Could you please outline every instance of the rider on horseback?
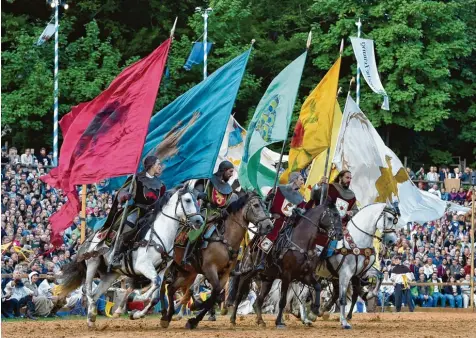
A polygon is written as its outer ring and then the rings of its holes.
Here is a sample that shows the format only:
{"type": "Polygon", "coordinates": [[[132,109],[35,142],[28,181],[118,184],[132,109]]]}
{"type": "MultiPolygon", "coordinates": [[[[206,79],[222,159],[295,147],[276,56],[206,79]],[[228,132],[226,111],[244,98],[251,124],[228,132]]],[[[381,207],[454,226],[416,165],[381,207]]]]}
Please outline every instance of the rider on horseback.
{"type": "MultiPolygon", "coordinates": [[[[342,170],[337,176],[332,183],[328,184],[327,203],[333,215],[335,220],[342,223],[342,226],[346,226],[348,221],[358,212],[355,195],[353,191],[349,188],[352,178],[351,172],[347,170],[342,170]]],[[[321,193],[325,193],[327,179],[324,175],[319,183],[314,186],[312,194],[312,200],[318,205],[321,197],[321,193]]]]}
{"type": "Polygon", "coordinates": [[[132,177],[129,177],[125,184],[117,193],[112,207],[105,224],[105,228],[113,226],[116,221],[121,219],[122,211],[121,204],[133,199],[133,204],[128,206],[127,217],[125,222],[123,234],[118,234],[121,236],[115,239],[121,244],[116,251],[112,261],[112,267],[120,267],[124,251],[139,229],[137,225],[140,218],[144,216],[149,210],[152,205],[164,194],[166,190],[165,186],[159,178],[163,168],[159,159],[155,156],[148,156],[144,161],[144,170],[136,175],[131,195],[129,192],[129,187],[132,182],[132,177]]]}
{"type": "Polygon", "coordinates": [[[206,221],[200,230],[193,230],[189,232],[188,239],[183,259],[183,265],[189,264],[188,259],[190,248],[196,241],[204,230],[206,224],[212,221],[226,218],[228,215],[226,209],[232,200],[232,196],[234,196],[232,187],[228,182],[233,175],[234,171],[234,165],[229,161],[226,160],[221,162],[217,171],[208,181],[208,182],[205,186],[203,180],[196,183],[195,188],[198,192],[198,199],[202,200],[202,209],[206,209],[206,221]]]}
{"type": "Polygon", "coordinates": [[[304,183],[304,180],[302,176],[299,172],[294,172],[290,174],[288,184],[284,185],[278,186],[275,194],[272,189],[265,200],[273,202],[272,203],[270,211],[275,221],[273,230],[265,237],[264,237],[259,246],[259,256],[257,260],[259,263],[255,268],[256,271],[263,271],[265,268],[265,263],[266,257],[270,250],[274,242],[277,238],[284,224],[290,221],[293,213],[302,214],[306,205],[303,197],[300,193],[299,190],[304,183]]]}

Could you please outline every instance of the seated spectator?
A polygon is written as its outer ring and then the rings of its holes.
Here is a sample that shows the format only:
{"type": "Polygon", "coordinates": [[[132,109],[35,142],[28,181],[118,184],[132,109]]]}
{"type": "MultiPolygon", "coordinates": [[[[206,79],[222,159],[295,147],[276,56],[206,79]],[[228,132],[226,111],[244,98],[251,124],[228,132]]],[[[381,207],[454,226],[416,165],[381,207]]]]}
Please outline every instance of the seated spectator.
{"type": "Polygon", "coordinates": [[[20,271],[15,271],[13,274],[13,280],[8,283],[5,287],[5,300],[10,301],[10,303],[16,318],[20,318],[21,314],[20,309],[26,306],[26,317],[33,320],[37,320],[33,315],[35,312],[35,306],[33,302],[33,291],[26,287],[25,286],[22,280],[20,271]]]}
{"type": "Polygon", "coordinates": [[[452,188],[450,194],[450,199],[448,200],[457,202],[458,196],[458,192],[457,194],[456,188],[452,188]]]}
{"type": "MultiPolygon", "coordinates": [[[[421,307],[432,307],[433,305],[433,299],[430,295],[430,286],[418,286],[417,288],[418,294],[417,292],[417,297],[414,303],[418,303],[421,307]]],[[[422,283],[426,283],[426,279],[425,274],[420,274],[418,282],[422,283]]]]}
{"type": "MultiPolygon", "coordinates": [[[[457,308],[462,308],[462,304],[461,287],[458,285],[451,285],[449,286],[445,286],[444,291],[445,295],[445,301],[449,303],[450,307],[453,308],[455,307],[455,302],[457,308]]],[[[455,277],[451,275],[449,282],[454,283],[456,282],[455,277]]]]}
{"type": "Polygon", "coordinates": [[[466,194],[467,194],[463,187],[460,187],[460,188],[457,194],[456,201],[461,204],[463,204],[466,199],[466,194]]]}
{"type": "Polygon", "coordinates": [[[437,196],[437,197],[441,199],[441,193],[439,189],[437,184],[434,184],[428,191],[428,192],[433,194],[437,196]]]}
{"type": "MultiPolygon", "coordinates": [[[[437,307],[440,300],[441,298],[441,304],[443,308],[445,303],[445,298],[443,294],[441,293],[441,289],[442,288],[437,285],[435,285],[430,287],[430,293],[432,297],[433,305],[433,307],[437,307]]],[[[442,282],[441,278],[438,278],[437,273],[433,273],[429,282],[436,284],[437,283],[442,283],[442,282]]]]}
{"type": "Polygon", "coordinates": [[[471,293],[471,277],[468,273],[467,275],[465,275],[464,279],[460,281],[461,285],[461,289],[463,301],[463,307],[467,309],[470,301],[471,293]]]}

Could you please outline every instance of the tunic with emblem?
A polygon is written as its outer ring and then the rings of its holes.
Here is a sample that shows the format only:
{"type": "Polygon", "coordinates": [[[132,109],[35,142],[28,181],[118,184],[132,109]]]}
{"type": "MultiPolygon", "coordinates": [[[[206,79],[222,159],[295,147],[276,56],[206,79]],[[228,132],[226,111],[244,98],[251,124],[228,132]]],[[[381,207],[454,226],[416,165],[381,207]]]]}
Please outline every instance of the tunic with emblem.
{"type": "Polygon", "coordinates": [[[300,201],[298,197],[294,198],[290,198],[292,202],[287,199],[283,193],[282,187],[277,187],[276,194],[272,205],[270,211],[274,218],[275,218],[273,230],[267,235],[267,238],[272,241],[275,241],[278,236],[280,231],[282,228],[284,223],[292,214],[292,210],[297,207],[300,208],[305,208],[306,204],[301,195],[300,201]]]}

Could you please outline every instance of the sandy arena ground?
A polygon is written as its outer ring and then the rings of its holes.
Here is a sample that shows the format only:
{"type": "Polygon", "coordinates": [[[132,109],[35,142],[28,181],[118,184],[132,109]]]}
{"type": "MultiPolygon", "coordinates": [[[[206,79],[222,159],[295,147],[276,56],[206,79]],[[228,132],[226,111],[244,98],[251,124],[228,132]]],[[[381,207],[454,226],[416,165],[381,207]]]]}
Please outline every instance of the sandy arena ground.
{"type": "Polygon", "coordinates": [[[287,329],[275,329],[274,324],[274,316],[269,315],[265,316],[267,328],[260,328],[255,325],[254,315],[238,318],[236,327],[230,327],[228,316],[219,316],[216,322],[203,321],[196,330],[191,331],[184,328],[185,320],[174,321],[168,329],[159,328],[159,317],[151,317],[135,321],[124,318],[116,319],[98,318],[96,331],[87,330],[86,319],[60,319],[52,321],[16,321],[2,322],[1,329],[2,337],[28,338],[53,337],[115,337],[119,338],[126,337],[176,337],[187,338],[192,337],[211,338],[228,337],[235,338],[308,337],[321,337],[374,338],[380,337],[411,338],[427,338],[476,337],[476,313],[413,313],[355,314],[352,321],[353,329],[349,331],[343,331],[340,327],[335,314],[328,321],[324,321],[320,317],[311,328],[305,327],[296,319],[292,316],[286,320],[287,329]]]}

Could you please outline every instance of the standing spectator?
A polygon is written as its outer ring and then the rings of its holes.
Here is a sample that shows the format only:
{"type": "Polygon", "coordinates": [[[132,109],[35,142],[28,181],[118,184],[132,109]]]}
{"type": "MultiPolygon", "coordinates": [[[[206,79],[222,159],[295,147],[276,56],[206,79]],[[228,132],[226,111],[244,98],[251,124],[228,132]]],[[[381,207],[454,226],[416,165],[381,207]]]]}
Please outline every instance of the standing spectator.
{"type": "Polygon", "coordinates": [[[434,167],[432,166],[426,176],[426,180],[432,182],[438,182],[439,180],[439,175],[436,171],[436,167],[434,167]]]}
{"type": "MultiPolygon", "coordinates": [[[[383,306],[389,302],[393,299],[394,290],[394,286],[392,285],[384,285],[379,289],[378,296],[379,306],[383,306]]],[[[388,271],[384,271],[384,277],[382,283],[385,284],[392,283],[391,279],[389,277],[389,273],[388,271]]]]}
{"type": "Polygon", "coordinates": [[[415,175],[418,181],[419,180],[424,180],[425,178],[425,172],[423,167],[421,167],[415,174],[415,175]]]}
{"type": "Polygon", "coordinates": [[[434,184],[428,191],[428,192],[433,194],[437,196],[437,197],[441,199],[442,196],[437,184],[434,184]]]}
{"type": "Polygon", "coordinates": [[[411,298],[410,289],[409,283],[415,279],[409,268],[401,264],[401,260],[400,256],[395,256],[395,266],[392,270],[391,280],[394,282],[395,287],[395,291],[394,293],[395,297],[395,301],[396,311],[399,312],[401,311],[402,301],[404,300],[406,304],[408,304],[411,313],[414,311],[414,307],[413,302],[411,298]]]}
{"type": "Polygon", "coordinates": [[[417,179],[416,175],[415,174],[411,169],[412,168],[407,167],[406,170],[408,175],[412,181],[417,179]]]}
{"type": "Polygon", "coordinates": [[[46,155],[46,150],[43,146],[40,150],[40,152],[37,156],[38,163],[44,165],[48,165],[50,164],[48,160],[47,153],[46,155]]]}
{"type": "Polygon", "coordinates": [[[33,164],[33,156],[32,156],[29,148],[26,148],[25,151],[25,153],[21,155],[21,164],[25,166],[29,166],[33,164]]]}
{"type": "Polygon", "coordinates": [[[9,149],[9,162],[11,165],[15,165],[19,163],[20,163],[20,157],[17,152],[17,149],[14,147],[13,147],[9,149]]]}
{"type": "Polygon", "coordinates": [[[443,182],[444,182],[447,177],[448,179],[448,169],[445,167],[441,167],[440,169],[439,176],[439,180],[443,182]]]}

